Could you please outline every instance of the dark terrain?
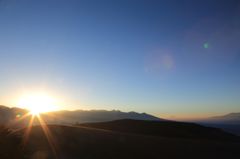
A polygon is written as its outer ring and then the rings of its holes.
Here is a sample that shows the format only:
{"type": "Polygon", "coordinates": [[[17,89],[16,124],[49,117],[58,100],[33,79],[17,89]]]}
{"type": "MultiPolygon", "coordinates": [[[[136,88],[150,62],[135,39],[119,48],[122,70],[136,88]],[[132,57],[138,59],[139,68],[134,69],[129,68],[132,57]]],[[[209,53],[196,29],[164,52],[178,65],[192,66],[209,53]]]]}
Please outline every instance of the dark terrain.
{"type": "MultiPolygon", "coordinates": [[[[224,132],[218,129],[214,129],[200,126],[195,124],[181,123],[175,123],[172,125],[167,125],[170,123],[164,123],[161,127],[161,122],[158,123],[149,121],[143,121],[122,120],[118,121],[108,122],[93,124],[86,124],[75,126],[48,125],[48,131],[51,135],[47,135],[51,142],[49,143],[45,134],[41,126],[34,126],[26,143],[21,145],[24,153],[23,157],[27,158],[36,159],[58,158],[61,159],[77,159],[81,158],[92,159],[98,158],[109,159],[127,159],[140,158],[147,159],[165,158],[170,159],[185,158],[210,159],[214,158],[223,159],[236,159],[240,157],[239,149],[240,147],[239,138],[233,135],[224,132]],[[160,130],[165,131],[162,134],[160,130]],[[133,122],[136,127],[133,127],[133,122]]],[[[27,129],[22,129],[14,132],[14,135],[22,135],[27,129]]],[[[1,151],[6,152],[2,150],[12,148],[2,147],[1,151]]]]}
{"type": "Polygon", "coordinates": [[[140,159],[138,158],[147,159],[165,158],[169,159],[188,158],[210,159],[214,158],[221,159],[240,159],[240,141],[239,137],[230,133],[226,132],[221,129],[207,126],[202,126],[198,124],[182,122],[175,122],[162,119],[143,113],[138,113],[132,112],[126,113],[118,111],[60,111],[51,113],[47,116],[41,115],[43,120],[49,125],[44,125],[45,132],[38,122],[33,122],[34,124],[27,138],[26,132],[30,128],[26,127],[29,123],[31,116],[21,119],[27,111],[23,109],[0,106],[0,122],[2,126],[4,124],[9,127],[0,126],[0,159],[77,159],[81,158],[86,159],[140,159]],[[105,121],[109,119],[119,119],[112,121],[105,121]],[[82,123],[82,120],[88,123],[82,123]],[[132,119],[124,119],[129,117],[132,119]]]}
{"type": "Polygon", "coordinates": [[[16,134],[11,131],[11,130],[4,126],[0,126],[0,159],[23,159],[25,154],[25,150],[24,152],[21,142],[22,144],[22,138],[21,134],[16,134]]]}
{"type": "Polygon", "coordinates": [[[179,122],[169,121],[145,121],[141,120],[123,119],[124,120],[119,120],[107,122],[88,123],[80,124],[77,125],[81,126],[95,128],[120,132],[138,134],[156,136],[164,137],[168,137],[173,138],[171,137],[182,138],[202,139],[217,140],[236,140],[236,136],[226,132],[218,128],[214,128],[210,127],[202,126],[198,124],[192,123],[179,122]]]}

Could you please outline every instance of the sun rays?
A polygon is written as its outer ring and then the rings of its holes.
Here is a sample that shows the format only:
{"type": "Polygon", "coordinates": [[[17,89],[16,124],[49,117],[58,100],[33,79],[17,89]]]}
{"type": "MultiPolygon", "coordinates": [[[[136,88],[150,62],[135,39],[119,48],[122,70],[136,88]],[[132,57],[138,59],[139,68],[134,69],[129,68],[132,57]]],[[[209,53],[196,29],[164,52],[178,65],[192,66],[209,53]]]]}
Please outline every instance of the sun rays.
{"type": "Polygon", "coordinates": [[[19,122],[24,119],[28,120],[28,122],[25,129],[24,130],[23,139],[22,143],[24,148],[29,142],[32,129],[32,127],[36,124],[34,123],[39,123],[40,126],[43,131],[44,135],[45,136],[55,158],[57,158],[57,146],[54,138],[47,124],[41,116],[40,114],[34,114],[30,112],[27,113],[17,120],[19,122]]]}

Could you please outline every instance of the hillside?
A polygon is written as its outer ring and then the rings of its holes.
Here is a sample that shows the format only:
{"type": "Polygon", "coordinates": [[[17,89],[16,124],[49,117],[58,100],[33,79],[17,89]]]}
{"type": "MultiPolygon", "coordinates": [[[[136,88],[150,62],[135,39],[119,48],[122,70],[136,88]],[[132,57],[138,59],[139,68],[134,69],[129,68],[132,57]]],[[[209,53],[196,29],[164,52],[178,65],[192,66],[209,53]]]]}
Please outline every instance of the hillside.
{"type": "MultiPolygon", "coordinates": [[[[53,153],[51,146],[49,146],[48,142],[40,126],[33,127],[27,144],[25,148],[29,153],[27,157],[30,158],[47,158],[49,159],[57,157],[59,159],[76,159],[80,158],[95,159],[113,159],[111,158],[120,159],[155,159],[161,157],[161,158],[176,159],[181,158],[210,159],[214,158],[223,159],[232,159],[240,157],[239,150],[240,143],[235,142],[197,139],[175,138],[169,138],[157,136],[141,135],[137,134],[116,132],[101,129],[84,127],[80,126],[76,127],[53,125],[48,126],[49,132],[51,132],[50,139],[56,153],[53,153]]],[[[25,132],[23,130],[17,133],[25,132]]]]}
{"type": "Polygon", "coordinates": [[[22,142],[22,135],[16,134],[14,134],[11,130],[4,126],[0,126],[0,158],[3,159],[25,159],[24,157],[25,151],[22,146],[21,144],[22,142]]]}
{"type": "Polygon", "coordinates": [[[108,130],[120,132],[139,134],[150,135],[155,136],[168,137],[189,138],[205,139],[226,140],[235,140],[236,136],[233,135],[225,132],[220,129],[202,126],[197,124],[191,123],[178,122],[168,121],[151,121],[135,120],[125,119],[123,120],[119,120],[107,122],[91,123],[79,124],[79,126],[108,130]]]}

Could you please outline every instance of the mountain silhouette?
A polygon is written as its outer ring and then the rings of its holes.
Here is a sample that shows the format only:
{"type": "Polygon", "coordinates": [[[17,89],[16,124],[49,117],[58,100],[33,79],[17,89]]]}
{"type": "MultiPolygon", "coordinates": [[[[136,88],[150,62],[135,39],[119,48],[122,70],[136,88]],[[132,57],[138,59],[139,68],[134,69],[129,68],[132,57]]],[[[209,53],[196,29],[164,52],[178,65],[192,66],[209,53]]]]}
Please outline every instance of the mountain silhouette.
{"type": "Polygon", "coordinates": [[[157,117],[145,113],[129,112],[123,112],[116,110],[109,111],[103,110],[91,110],[87,111],[83,110],[77,110],[75,111],[57,111],[41,115],[43,119],[49,123],[56,124],[68,124],[77,123],[96,122],[110,121],[114,120],[125,119],[145,120],[151,120],[162,121],[165,119],[161,119],[157,117]]]}
{"type": "Polygon", "coordinates": [[[221,123],[236,124],[240,124],[240,113],[230,113],[225,115],[212,117],[206,120],[210,121],[208,122],[213,122],[218,123],[216,122],[221,123]]]}
{"type": "MultiPolygon", "coordinates": [[[[57,111],[45,113],[42,113],[41,116],[47,124],[54,124],[71,125],[76,123],[97,122],[109,121],[123,119],[127,119],[146,120],[150,120],[163,121],[165,120],[145,113],[129,112],[122,112],[118,110],[106,111],[108,110],[77,110],[73,111],[61,110],[62,111],[57,111]]],[[[4,106],[0,106],[0,124],[8,125],[9,126],[22,127],[27,126],[28,123],[31,117],[32,116],[28,116],[23,119],[19,120],[23,116],[28,113],[28,110],[14,107],[15,108],[12,108],[4,106]]],[[[40,124],[37,122],[33,123],[36,124],[40,124]]]]}
{"type": "Polygon", "coordinates": [[[216,116],[204,119],[196,122],[200,124],[213,127],[220,128],[228,132],[233,133],[240,136],[240,113],[231,113],[224,115],[220,116],[216,116]]]}

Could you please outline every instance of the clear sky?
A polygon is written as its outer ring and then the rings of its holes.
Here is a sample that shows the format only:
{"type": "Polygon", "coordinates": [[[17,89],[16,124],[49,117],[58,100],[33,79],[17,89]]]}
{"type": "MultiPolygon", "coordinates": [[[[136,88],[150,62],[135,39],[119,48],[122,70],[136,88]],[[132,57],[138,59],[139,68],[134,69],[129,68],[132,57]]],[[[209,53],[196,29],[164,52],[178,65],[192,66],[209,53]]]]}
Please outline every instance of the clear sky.
{"type": "Polygon", "coordinates": [[[181,118],[206,116],[240,111],[240,2],[231,0],[129,0],[74,0],[0,0],[0,101],[2,105],[16,106],[19,97],[23,94],[35,92],[45,92],[57,99],[61,109],[100,109],[145,112],[168,118],[181,118]]]}

